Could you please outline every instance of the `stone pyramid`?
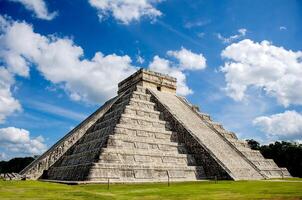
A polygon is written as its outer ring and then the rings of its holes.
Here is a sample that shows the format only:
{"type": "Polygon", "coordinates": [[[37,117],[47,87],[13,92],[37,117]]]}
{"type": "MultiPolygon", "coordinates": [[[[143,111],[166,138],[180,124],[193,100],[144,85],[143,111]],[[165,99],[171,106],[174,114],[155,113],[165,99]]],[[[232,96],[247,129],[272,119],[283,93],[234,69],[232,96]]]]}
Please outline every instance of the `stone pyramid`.
{"type": "Polygon", "coordinates": [[[259,151],[251,150],[246,142],[238,140],[234,133],[227,131],[219,124],[212,121],[209,115],[199,112],[198,108],[192,105],[184,98],[176,95],[176,79],[171,77],[144,69],[140,69],[128,78],[119,83],[118,95],[110,100],[54,145],[46,152],[24,169],[21,173],[32,179],[44,179],[52,181],[68,183],[105,182],[145,182],[174,181],[190,181],[213,178],[239,180],[262,179],[270,178],[289,177],[289,172],[284,168],[279,168],[272,160],[264,158],[259,151]]]}

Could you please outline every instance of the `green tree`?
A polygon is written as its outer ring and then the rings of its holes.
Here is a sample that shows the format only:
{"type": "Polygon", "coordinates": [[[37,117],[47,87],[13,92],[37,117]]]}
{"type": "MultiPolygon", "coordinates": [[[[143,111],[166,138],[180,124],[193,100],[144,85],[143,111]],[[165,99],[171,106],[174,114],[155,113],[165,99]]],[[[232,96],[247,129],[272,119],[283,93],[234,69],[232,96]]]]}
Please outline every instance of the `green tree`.
{"type": "Polygon", "coordinates": [[[251,148],[255,150],[260,150],[260,151],[265,158],[269,159],[273,159],[278,166],[281,167],[286,167],[292,176],[297,177],[302,177],[302,144],[287,142],[283,141],[281,142],[277,141],[268,145],[260,145],[257,141],[250,139],[252,140],[246,140],[251,148]]]}
{"type": "Polygon", "coordinates": [[[35,159],[32,157],[25,157],[23,158],[14,158],[8,161],[0,161],[0,173],[10,173],[14,172],[18,173],[35,159]]]}

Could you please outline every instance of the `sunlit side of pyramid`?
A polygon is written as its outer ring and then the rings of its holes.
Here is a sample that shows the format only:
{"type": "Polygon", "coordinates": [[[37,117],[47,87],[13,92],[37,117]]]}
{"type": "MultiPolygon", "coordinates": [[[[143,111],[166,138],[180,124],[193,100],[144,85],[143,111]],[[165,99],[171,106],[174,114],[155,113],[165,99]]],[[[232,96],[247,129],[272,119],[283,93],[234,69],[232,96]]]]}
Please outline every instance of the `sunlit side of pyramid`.
{"type": "Polygon", "coordinates": [[[119,83],[118,95],[107,102],[99,109],[59,141],[45,153],[24,169],[21,173],[32,179],[45,179],[53,181],[71,183],[94,182],[136,182],[174,181],[191,181],[212,178],[240,180],[275,178],[291,176],[285,168],[279,168],[272,160],[264,158],[259,151],[251,150],[245,141],[238,140],[234,133],[227,131],[219,124],[212,121],[209,115],[199,112],[198,108],[192,105],[184,98],[176,95],[176,79],[165,75],[141,69],[131,76],[119,83]]]}

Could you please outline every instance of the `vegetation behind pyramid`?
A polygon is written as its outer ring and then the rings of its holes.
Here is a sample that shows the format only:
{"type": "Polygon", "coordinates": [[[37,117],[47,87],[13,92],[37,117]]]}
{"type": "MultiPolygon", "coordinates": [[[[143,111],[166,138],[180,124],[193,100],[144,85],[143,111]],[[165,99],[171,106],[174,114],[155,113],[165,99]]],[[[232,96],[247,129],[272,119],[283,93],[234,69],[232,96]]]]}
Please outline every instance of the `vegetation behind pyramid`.
{"type": "Polygon", "coordinates": [[[222,179],[234,179],[232,180],[275,178],[291,176],[285,168],[279,168],[272,160],[264,158],[259,151],[251,150],[245,141],[238,140],[234,133],[227,131],[219,124],[212,121],[209,115],[201,113],[196,106],[192,106],[185,98],[176,95],[176,79],[165,75],[141,69],[123,81],[119,83],[118,95],[107,102],[99,109],[59,141],[45,153],[24,169],[21,173],[33,179],[39,178],[68,183],[93,182],[140,182],[166,181],[168,178],[172,181],[189,181],[216,177],[222,179]]]}

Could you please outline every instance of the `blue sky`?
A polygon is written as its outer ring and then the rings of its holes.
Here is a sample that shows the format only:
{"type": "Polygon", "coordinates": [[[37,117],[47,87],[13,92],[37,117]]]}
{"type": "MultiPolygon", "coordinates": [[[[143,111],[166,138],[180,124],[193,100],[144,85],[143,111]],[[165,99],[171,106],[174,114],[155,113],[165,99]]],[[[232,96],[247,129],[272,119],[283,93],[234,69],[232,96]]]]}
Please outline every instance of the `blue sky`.
{"type": "Polygon", "coordinates": [[[178,94],[185,96],[194,104],[200,106],[202,112],[209,113],[215,121],[222,123],[227,129],[235,132],[241,139],[252,138],[264,143],[280,140],[302,141],[302,28],[301,24],[302,14],[302,1],[262,1],[258,0],[230,1],[204,1],[156,0],[128,1],[86,0],[66,1],[34,0],[30,1],[16,0],[1,0],[0,5],[1,17],[0,62],[0,159],[8,159],[12,157],[39,154],[49,147],[116,93],[117,83],[140,67],[147,68],[176,76],[180,82],[178,94]]]}

